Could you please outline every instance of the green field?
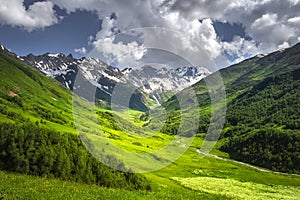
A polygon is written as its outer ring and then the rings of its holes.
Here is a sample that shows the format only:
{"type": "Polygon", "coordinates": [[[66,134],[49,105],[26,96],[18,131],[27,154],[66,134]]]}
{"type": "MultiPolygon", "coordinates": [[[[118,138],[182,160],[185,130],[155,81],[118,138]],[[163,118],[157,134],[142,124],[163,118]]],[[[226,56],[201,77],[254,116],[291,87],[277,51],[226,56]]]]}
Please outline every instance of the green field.
{"type": "Polygon", "coordinates": [[[227,198],[234,199],[266,199],[293,199],[295,200],[300,198],[299,188],[291,186],[267,185],[259,184],[250,182],[246,182],[238,181],[231,179],[226,179],[206,177],[188,178],[180,178],[174,177],[173,179],[177,181],[184,186],[191,189],[204,192],[210,194],[223,195],[227,198]]]}

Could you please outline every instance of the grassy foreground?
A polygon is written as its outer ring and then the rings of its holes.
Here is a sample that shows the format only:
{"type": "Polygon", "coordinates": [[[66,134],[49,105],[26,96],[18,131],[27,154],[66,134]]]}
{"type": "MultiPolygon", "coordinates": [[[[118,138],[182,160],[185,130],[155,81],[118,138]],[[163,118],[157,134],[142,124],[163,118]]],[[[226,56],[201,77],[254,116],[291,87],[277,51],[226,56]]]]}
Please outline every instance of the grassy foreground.
{"type": "Polygon", "coordinates": [[[210,195],[182,188],[181,190],[164,189],[159,191],[148,192],[142,191],[131,191],[120,189],[114,189],[104,188],[94,185],[89,185],[80,183],[70,182],[54,179],[50,179],[4,172],[0,170],[0,199],[99,199],[103,200],[112,199],[116,200],[153,199],[223,199],[217,195],[210,195]]]}
{"type": "Polygon", "coordinates": [[[195,178],[172,178],[186,187],[196,190],[202,191],[213,194],[223,195],[229,198],[236,199],[245,199],[249,198],[253,199],[295,199],[295,200],[300,198],[299,188],[291,186],[270,185],[266,185],[249,182],[243,182],[231,179],[227,179],[206,177],[199,177],[195,178]],[[239,190],[241,192],[235,192],[239,190]]]}
{"type": "Polygon", "coordinates": [[[211,199],[299,199],[300,195],[300,178],[296,176],[275,174],[267,172],[262,172],[236,163],[219,160],[209,157],[200,158],[193,146],[185,154],[172,164],[167,167],[155,172],[144,174],[151,181],[152,187],[152,191],[113,189],[105,188],[94,185],[65,181],[43,177],[30,176],[0,171],[0,199],[115,199],[211,199]]]}

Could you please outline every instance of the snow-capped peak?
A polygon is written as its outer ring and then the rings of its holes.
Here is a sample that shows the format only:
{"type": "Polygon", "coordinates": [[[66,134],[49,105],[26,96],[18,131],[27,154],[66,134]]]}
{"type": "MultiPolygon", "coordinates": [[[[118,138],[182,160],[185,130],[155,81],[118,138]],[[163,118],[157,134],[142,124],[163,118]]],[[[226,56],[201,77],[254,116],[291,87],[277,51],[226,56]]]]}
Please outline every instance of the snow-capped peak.
{"type": "Polygon", "coordinates": [[[260,54],[256,55],[257,58],[261,58],[265,57],[265,54],[260,54]]]}
{"type": "Polygon", "coordinates": [[[284,52],[286,49],[287,48],[282,48],[278,50],[280,53],[284,52]]]}
{"type": "Polygon", "coordinates": [[[159,93],[165,91],[170,91],[177,92],[185,88],[194,84],[210,74],[209,70],[203,67],[196,66],[196,67],[191,66],[187,67],[173,68],[156,68],[148,65],[138,69],[126,69],[122,71],[127,78],[137,87],[143,87],[146,93],[154,93],[152,92],[159,93]]]}
{"type": "Polygon", "coordinates": [[[52,54],[48,53],[47,55],[50,57],[58,58],[60,54],[59,53],[55,54],[52,54]]]}
{"type": "Polygon", "coordinates": [[[159,94],[166,91],[178,92],[194,84],[210,74],[209,70],[203,67],[197,66],[191,66],[175,68],[163,66],[156,66],[146,65],[140,68],[127,68],[121,71],[117,68],[108,65],[99,59],[87,57],[89,58],[75,59],[72,55],[56,54],[51,54],[47,53],[39,56],[35,56],[31,54],[27,56],[18,58],[36,68],[45,74],[56,79],[72,90],[77,88],[73,88],[78,73],[92,85],[95,86],[106,94],[111,95],[114,89],[115,84],[120,82],[125,83],[129,82],[137,88],[142,90],[159,103],[159,94]]]}

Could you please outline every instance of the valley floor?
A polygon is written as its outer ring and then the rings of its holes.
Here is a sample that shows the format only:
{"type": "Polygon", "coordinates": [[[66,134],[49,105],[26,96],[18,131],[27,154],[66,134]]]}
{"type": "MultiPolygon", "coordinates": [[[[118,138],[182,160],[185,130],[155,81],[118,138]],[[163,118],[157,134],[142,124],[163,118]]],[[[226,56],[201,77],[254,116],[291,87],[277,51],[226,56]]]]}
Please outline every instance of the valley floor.
{"type": "Polygon", "coordinates": [[[201,155],[202,155],[215,158],[217,159],[226,161],[231,162],[237,163],[254,169],[262,172],[267,172],[276,174],[287,175],[296,176],[300,177],[300,175],[298,174],[292,174],[280,172],[274,171],[267,169],[262,168],[239,161],[233,160],[234,159],[225,158],[212,154],[203,152],[199,149],[195,150],[201,155]]]}
{"type": "Polygon", "coordinates": [[[115,199],[212,199],[300,199],[300,178],[295,176],[289,175],[277,174],[261,171],[258,169],[228,160],[222,160],[211,156],[200,157],[194,148],[190,148],[179,160],[165,168],[155,172],[144,174],[152,183],[152,191],[130,191],[122,189],[112,189],[104,188],[94,185],[89,185],[53,179],[36,177],[11,173],[0,171],[0,199],[115,199]]]}

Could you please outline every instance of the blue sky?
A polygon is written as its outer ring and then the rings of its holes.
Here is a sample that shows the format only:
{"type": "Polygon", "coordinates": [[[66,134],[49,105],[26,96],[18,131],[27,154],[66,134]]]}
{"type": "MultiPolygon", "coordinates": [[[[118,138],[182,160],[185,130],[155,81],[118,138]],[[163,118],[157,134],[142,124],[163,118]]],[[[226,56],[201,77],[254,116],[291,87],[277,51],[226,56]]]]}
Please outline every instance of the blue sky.
{"type": "MultiPolygon", "coordinates": [[[[115,34],[134,28],[149,27],[162,27],[178,31],[191,36],[191,42],[195,41],[199,42],[219,68],[260,53],[266,53],[290,46],[300,42],[300,17],[298,13],[300,9],[300,2],[296,0],[283,0],[257,1],[235,0],[229,1],[225,0],[213,1],[206,0],[202,1],[192,0],[188,1],[176,0],[133,1],[129,0],[120,1],[108,0],[88,0],[84,1],[76,0],[49,0],[45,1],[39,0],[0,0],[0,43],[19,55],[33,54],[56,53],[72,54],[76,57],[87,56],[91,50],[96,49],[104,60],[114,59],[121,65],[129,65],[133,62],[141,61],[146,56],[147,52],[145,45],[147,41],[139,39],[137,35],[143,35],[137,32],[126,35],[138,39],[130,42],[120,39],[116,40],[115,34]],[[130,53],[131,58],[125,59],[118,59],[127,51],[132,51],[136,53],[130,53]]],[[[168,37],[168,41],[157,41],[171,47],[176,42],[180,48],[189,42],[179,41],[175,37],[168,37]]],[[[191,51],[190,55],[194,56],[195,48],[190,48],[183,51],[191,51]]],[[[177,53],[182,49],[174,49],[177,53]]],[[[203,59],[199,56],[199,62],[203,59]]],[[[149,39],[152,43],[156,41],[149,39]]]]}
{"type": "Polygon", "coordinates": [[[59,23],[52,26],[41,29],[34,30],[29,32],[19,27],[13,27],[8,25],[0,26],[0,43],[19,55],[26,55],[32,53],[37,55],[42,54],[47,52],[52,53],[62,53],[67,54],[71,53],[77,56],[83,56],[79,54],[74,52],[74,49],[85,46],[88,48],[88,37],[97,33],[101,28],[101,22],[96,15],[88,11],[77,11],[69,15],[65,15],[64,19],[59,22],[59,23]]]}

